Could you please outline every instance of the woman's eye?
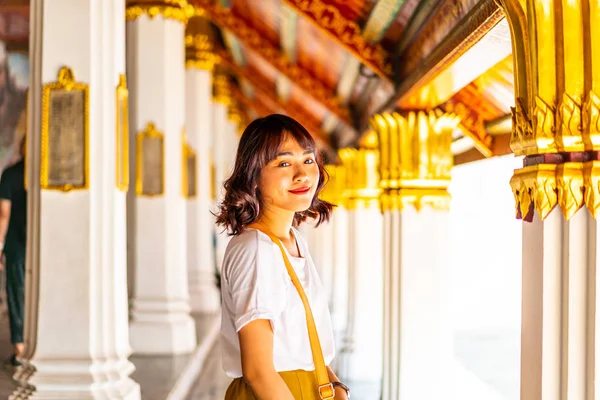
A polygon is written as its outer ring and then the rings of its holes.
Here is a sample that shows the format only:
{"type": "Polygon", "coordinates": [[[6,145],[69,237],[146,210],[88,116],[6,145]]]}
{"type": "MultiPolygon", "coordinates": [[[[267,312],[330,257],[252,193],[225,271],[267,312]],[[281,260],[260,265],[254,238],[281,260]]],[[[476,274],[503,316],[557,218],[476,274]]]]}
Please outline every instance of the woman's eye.
{"type": "Polygon", "coordinates": [[[281,167],[286,167],[290,165],[288,162],[282,162],[278,165],[281,167]]]}
{"type": "Polygon", "coordinates": [[[315,162],[312,158],[305,160],[305,164],[311,164],[315,162]]]}

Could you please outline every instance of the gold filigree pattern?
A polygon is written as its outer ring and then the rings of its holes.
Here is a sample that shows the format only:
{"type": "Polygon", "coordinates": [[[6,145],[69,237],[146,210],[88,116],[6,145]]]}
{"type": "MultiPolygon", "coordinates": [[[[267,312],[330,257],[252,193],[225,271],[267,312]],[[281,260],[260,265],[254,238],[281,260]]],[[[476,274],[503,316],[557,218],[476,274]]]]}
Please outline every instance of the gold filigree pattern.
{"type": "Polygon", "coordinates": [[[572,162],[568,162],[557,166],[557,181],[558,203],[564,216],[565,220],[569,220],[581,208],[584,203],[584,186],[583,163],[572,162]]]}
{"type": "Polygon", "coordinates": [[[448,188],[453,159],[450,149],[453,131],[461,120],[454,114],[437,114],[433,111],[406,112],[403,116],[398,113],[375,115],[371,121],[372,128],[377,132],[380,152],[380,187],[385,190],[385,198],[382,202],[382,210],[401,209],[410,203],[419,210],[424,204],[445,210],[449,200],[448,188]]]}
{"type": "Polygon", "coordinates": [[[584,189],[584,201],[587,208],[594,219],[600,216],[600,161],[592,161],[590,162],[584,163],[583,169],[584,189]]]}
{"type": "Polygon", "coordinates": [[[232,95],[230,87],[229,77],[223,73],[215,73],[213,76],[213,100],[217,103],[229,106],[232,101],[232,95]]]}
{"type": "Polygon", "coordinates": [[[555,110],[540,97],[539,96],[535,98],[535,107],[533,111],[533,132],[537,146],[537,153],[556,152],[558,149],[555,140],[556,125],[555,110]]]}
{"type": "Polygon", "coordinates": [[[305,91],[343,121],[351,123],[350,111],[341,101],[334,88],[329,87],[297,63],[291,62],[280,49],[277,45],[273,44],[256,29],[243,19],[239,17],[230,10],[219,6],[211,0],[196,0],[195,5],[202,8],[207,16],[223,29],[227,29],[243,43],[256,52],[281,73],[305,91]]]}
{"type": "Polygon", "coordinates": [[[524,218],[529,212],[532,202],[541,219],[545,219],[558,203],[556,172],[556,165],[547,164],[526,167],[516,171],[510,182],[515,197],[517,213],[524,218]]]}
{"type": "Polygon", "coordinates": [[[583,129],[584,133],[588,134],[594,150],[600,146],[600,97],[590,90],[583,108],[583,122],[584,126],[583,129]]]}
{"type": "Polygon", "coordinates": [[[287,4],[310,21],[340,44],[350,53],[357,57],[363,63],[384,79],[394,80],[394,74],[391,59],[391,55],[379,44],[373,45],[361,34],[361,28],[358,23],[345,18],[335,6],[326,3],[321,0],[282,0],[287,4]]]}
{"type": "Polygon", "coordinates": [[[165,19],[175,20],[186,24],[189,18],[194,15],[194,8],[188,4],[186,0],[173,0],[151,1],[128,0],[126,10],[126,21],[132,21],[137,19],[146,14],[151,19],[153,19],[160,15],[165,19]]]}
{"type": "Polygon", "coordinates": [[[343,195],[349,208],[356,208],[373,204],[378,206],[378,202],[381,192],[379,185],[379,173],[378,169],[379,159],[379,150],[367,149],[343,148],[338,151],[345,172],[345,188],[343,195]]]}
{"type": "Polygon", "coordinates": [[[564,92],[562,101],[558,108],[558,119],[561,123],[561,134],[557,136],[558,143],[558,147],[564,151],[575,152],[585,150],[582,128],[582,106],[576,102],[573,98],[564,92]]]}
{"type": "Polygon", "coordinates": [[[190,19],[186,29],[186,34],[184,39],[186,52],[186,68],[192,68],[212,71],[215,65],[220,62],[220,58],[214,51],[212,28],[208,19],[202,16],[195,16],[190,19]]]}

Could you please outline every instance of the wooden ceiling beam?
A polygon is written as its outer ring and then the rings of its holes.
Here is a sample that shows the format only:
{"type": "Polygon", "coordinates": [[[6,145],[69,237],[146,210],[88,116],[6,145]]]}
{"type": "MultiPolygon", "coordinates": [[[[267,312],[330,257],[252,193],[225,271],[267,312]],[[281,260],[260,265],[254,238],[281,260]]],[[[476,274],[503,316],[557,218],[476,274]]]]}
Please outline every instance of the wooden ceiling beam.
{"type": "MultiPolygon", "coordinates": [[[[254,89],[255,93],[266,97],[272,104],[276,104],[279,109],[272,107],[262,107],[262,113],[267,108],[273,113],[282,112],[295,119],[308,129],[316,140],[326,145],[330,145],[330,138],[320,127],[320,121],[318,121],[307,111],[298,107],[285,102],[279,101],[276,92],[267,88],[269,84],[268,79],[260,74],[246,67],[243,68],[234,63],[226,54],[220,54],[222,63],[234,74],[240,78],[244,78],[254,89]]],[[[255,108],[260,115],[261,111],[255,108]]]]}
{"type": "Polygon", "coordinates": [[[243,43],[263,58],[282,74],[320,103],[331,112],[348,124],[352,125],[351,114],[349,108],[343,105],[333,89],[328,88],[326,84],[316,78],[309,72],[296,63],[292,63],[282,52],[279,46],[272,43],[268,40],[254,27],[231,11],[231,9],[223,8],[211,0],[192,0],[193,5],[222,29],[228,30],[243,43]]]}
{"type": "MultiPolygon", "coordinates": [[[[509,145],[511,133],[506,133],[508,134],[504,134],[492,137],[492,145],[491,143],[492,156],[500,156],[510,154],[512,152],[509,145]]],[[[454,160],[454,165],[459,165],[480,160],[485,158],[483,154],[479,151],[475,149],[472,149],[462,153],[455,155],[454,160]]]]}
{"type": "Polygon", "coordinates": [[[394,81],[394,71],[392,59],[392,55],[379,44],[372,44],[362,35],[361,28],[355,21],[349,20],[343,16],[341,12],[333,5],[324,3],[322,0],[281,0],[316,26],[321,31],[325,33],[338,43],[347,51],[375,72],[379,76],[390,81],[394,81]]]}

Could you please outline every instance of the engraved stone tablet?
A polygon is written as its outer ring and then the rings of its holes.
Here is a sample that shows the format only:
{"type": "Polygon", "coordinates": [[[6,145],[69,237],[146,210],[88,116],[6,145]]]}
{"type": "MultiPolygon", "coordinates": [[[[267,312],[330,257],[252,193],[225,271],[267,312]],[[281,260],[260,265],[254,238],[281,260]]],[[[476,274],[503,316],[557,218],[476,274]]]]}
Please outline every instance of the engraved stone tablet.
{"type": "Polygon", "coordinates": [[[147,196],[154,196],[163,194],[164,190],[163,173],[164,169],[163,152],[164,140],[162,136],[148,135],[143,135],[139,137],[141,163],[140,167],[141,179],[141,189],[139,194],[147,196]]]}
{"type": "Polygon", "coordinates": [[[191,151],[186,151],[186,174],[187,180],[186,197],[196,197],[196,155],[191,151]]]}
{"type": "Polygon", "coordinates": [[[84,189],[88,187],[88,150],[89,86],[75,81],[72,70],[67,67],[62,67],[59,72],[58,81],[43,85],[42,108],[42,140],[40,186],[45,189],[69,190],[76,189],[84,189]]]}

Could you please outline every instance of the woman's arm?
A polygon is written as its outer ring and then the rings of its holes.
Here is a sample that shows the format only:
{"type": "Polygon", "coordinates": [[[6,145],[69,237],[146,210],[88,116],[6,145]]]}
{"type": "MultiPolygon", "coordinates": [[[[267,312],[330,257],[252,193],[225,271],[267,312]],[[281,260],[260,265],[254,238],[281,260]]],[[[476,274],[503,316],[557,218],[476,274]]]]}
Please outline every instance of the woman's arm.
{"type": "Polygon", "coordinates": [[[269,320],[259,319],[251,322],[244,326],[238,333],[242,360],[242,372],[245,380],[249,384],[259,400],[294,400],[294,397],[281,377],[276,371],[273,362],[273,331],[269,320]]]}
{"type": "MultiPolygon", "coordinates": [[[[348,398],[346,391],[343,388],[339,387],[335,387],[335,399],[338,400],[347,400],[348,398]]],[[[327,368],[330,382],[340,382],[339,378],[338,378],[328,365],[327,368]]]]}

